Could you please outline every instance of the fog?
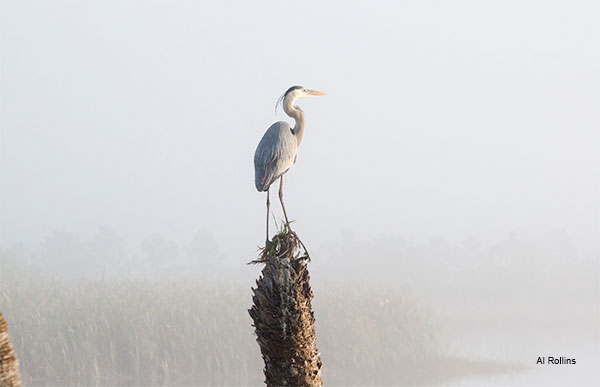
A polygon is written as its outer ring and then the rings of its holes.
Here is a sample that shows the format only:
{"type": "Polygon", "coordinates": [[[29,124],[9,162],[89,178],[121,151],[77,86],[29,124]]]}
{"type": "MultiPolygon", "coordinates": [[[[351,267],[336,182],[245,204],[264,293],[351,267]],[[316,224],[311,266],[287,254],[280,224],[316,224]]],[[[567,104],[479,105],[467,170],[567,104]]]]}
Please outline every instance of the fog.
{"type": "MultiPolygon", "coordinates": [[[[592,384],[599,376],[584,365],[599,362],[600,156],[600,72],[600,6],[594,2],[525,1],[521,2],[438,1],[378,2],[221,2],[213,4],[188,1],[116,2],[4,1],[0,3],[0,243],[0,278],[18,265],[47,279],[199,278],[250,288],[260,268],[246,265],[264,242],[265,195],[254,188],[253,152],[265,130],[276,120],[294,121],[273,107],[287,87],[297,84],[329,94],[299,101],[308,123],[296,163],[285,176],[286,209],[311,253],[317,312],[320,289],[335,286],[410,291],[434,310],[451,352],[475,359],[492,359],[535,368],[534,356],[577,356],[580,369],[562,369],[566,378],[592,384]],[[555,320],[548,333],[530,334],[532,324],[555,320]],[[559,334],[572,330],[580,331],[578,338],[559,334]],[[513,339],[518,334],[531,340],[513,339]]],[[[564,379],[540,371],[529,379],[485,381],[503,384],[543,384],[564,379]]],[[[273,215],[278,222],[284,216],[273,194],[273,215]]],[[[255,384],[255,378],[234,382],[255,384]]]]}

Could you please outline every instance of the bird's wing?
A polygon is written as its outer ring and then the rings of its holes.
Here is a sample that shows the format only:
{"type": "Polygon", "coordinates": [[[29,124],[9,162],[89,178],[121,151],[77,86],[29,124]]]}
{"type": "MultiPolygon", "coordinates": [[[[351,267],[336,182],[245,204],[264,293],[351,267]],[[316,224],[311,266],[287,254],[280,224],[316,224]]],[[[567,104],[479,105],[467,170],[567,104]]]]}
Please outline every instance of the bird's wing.
{"type": "Polygon", "coordinates": [[[266,191],[272,183],[290,168],[295,162],[298,147],[297,141],[291,130],[290,126],[287,122],[281,121],[272,125],[267,131],[259,143],[254,156],[255,172],[255,182],[256,188],[260,191],[266,191]]]}

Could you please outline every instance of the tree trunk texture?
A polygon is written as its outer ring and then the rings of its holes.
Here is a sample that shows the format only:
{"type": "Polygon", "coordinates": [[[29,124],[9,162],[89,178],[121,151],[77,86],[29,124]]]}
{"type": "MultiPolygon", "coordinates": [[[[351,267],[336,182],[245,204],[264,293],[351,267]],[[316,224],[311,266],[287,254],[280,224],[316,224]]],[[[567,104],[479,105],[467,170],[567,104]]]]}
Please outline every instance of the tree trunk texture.
{"type": "Polygon", "coordinates": [[[249,312],[253,320],[258,343],[260,347],[265,364],[264,372],[267,386],[322,386],[321,371],[322,363],[316,346],[315,321],[311,305],[313,294],[309,282],[310,278],[307,268],[308,254],[301,255],[299,247],[301,243],[294,232],[283,232],[273,237],[272,241],[268,242],[260,258],[252,263],[264,263],[265,265],[253,291],[253,304],[249,312]]]}
{"type": "Polygon", "coordinates": [[[5,321],[1,310],[0,311],[0,387],[16,387],[21,386],[21,381],[18,366],[18,360],[9,339],[8,332],[8,325],[5,321]]]}

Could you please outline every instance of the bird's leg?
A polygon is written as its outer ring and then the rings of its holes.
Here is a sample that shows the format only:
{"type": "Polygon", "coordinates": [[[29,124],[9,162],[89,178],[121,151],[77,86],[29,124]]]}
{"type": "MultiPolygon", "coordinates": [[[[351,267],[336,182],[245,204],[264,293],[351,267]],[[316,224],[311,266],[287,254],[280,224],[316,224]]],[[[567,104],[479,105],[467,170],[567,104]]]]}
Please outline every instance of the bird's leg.
{"type": "Polygon", "coordinates": [[[279,196],[282,207],[288,230],[291,231],[290,223],[289,222],[285,207],[283,199],[283,174],[281,177],[279,192],[279,196]]]}
{"type": "Polygon", "coordinates": [[[270,204],[269,193],[269,189],[267,189],[267,199],[266,204],[267,208],[266,225],[266,241],[265,248],[269,241],[269,216],[270,204]]]}

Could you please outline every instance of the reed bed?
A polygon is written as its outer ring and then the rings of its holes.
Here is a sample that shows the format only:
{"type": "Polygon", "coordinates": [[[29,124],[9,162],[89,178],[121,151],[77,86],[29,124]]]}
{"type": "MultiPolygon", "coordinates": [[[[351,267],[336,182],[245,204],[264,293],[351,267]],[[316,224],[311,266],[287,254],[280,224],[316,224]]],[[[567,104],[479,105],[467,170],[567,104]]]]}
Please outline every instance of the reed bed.
{"type": "MultiPolygon", "coordinates": [[[[28,281],[0,287],[0,303],[9,322],[14,346],[20,360],[23,379],[26,385],[258,385],[263,383],[262,362],[247,310],[251,303],[249,289],[238,285],[166,280],[132,280],[109,282],[86,281],[74,284],[48,281],[28,281]]],[[[439,343],[430,313],[421,301],[407,293],[391,291],[330,286],[319,286],[314,303],[318,342],[324,365],[323,376],[326,383],[335,385],[378,384],[375,375],[387,375],[380,383],[422,381],[425,385],[434,381],[428,376],[423,381],[415,364],[433,364],[443,358],[443,346],[439,343]]]]}

